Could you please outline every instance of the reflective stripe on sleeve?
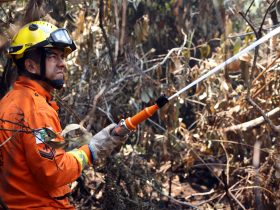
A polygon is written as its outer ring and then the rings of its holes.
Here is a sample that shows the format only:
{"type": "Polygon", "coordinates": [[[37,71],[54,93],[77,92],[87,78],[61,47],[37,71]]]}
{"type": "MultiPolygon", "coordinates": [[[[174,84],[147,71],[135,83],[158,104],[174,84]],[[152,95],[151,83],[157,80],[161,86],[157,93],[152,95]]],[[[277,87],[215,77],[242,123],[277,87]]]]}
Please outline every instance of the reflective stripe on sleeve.
{"type": "Polygon", "coordinates": [[[73,155],[77,160],[80,164],[82,168],[83,170],[84,168],[89,162],[88,158],[86,154],[83,150],[75,149],[73,150],[66,153],[68,153],[73,155]]]}

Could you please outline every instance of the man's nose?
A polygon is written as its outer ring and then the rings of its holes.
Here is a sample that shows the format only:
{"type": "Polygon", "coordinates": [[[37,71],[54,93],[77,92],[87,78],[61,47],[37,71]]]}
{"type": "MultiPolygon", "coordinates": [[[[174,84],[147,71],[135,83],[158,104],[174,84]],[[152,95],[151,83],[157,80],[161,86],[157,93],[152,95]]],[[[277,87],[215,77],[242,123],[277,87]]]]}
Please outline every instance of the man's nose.
{"type": "Polygon", "coordinates": [[[58,66],[61,67],[65,67],[66,66],[66,62],[65,58],[59,58],[58,61],[58,66]]]}

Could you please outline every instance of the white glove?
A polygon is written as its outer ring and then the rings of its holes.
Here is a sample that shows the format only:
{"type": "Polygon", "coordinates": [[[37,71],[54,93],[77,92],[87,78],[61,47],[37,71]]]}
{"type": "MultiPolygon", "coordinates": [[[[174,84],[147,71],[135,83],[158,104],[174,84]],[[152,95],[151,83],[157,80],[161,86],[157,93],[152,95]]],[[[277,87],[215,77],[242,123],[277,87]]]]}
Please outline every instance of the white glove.
{"type": "Polygon", "coordinates": [[[103,129],[95,135],[92,138],[89,143],[89,147],[91,151],[93,159],[93,160],[97,160],[104,159],[110,155],[113,150],[117,147],[121,145],[127,140],[128,136],[129,135],[121,136],[117,136],[112,134],[112,130],[117,126],[115,123],[113,123],[103,129]]]}

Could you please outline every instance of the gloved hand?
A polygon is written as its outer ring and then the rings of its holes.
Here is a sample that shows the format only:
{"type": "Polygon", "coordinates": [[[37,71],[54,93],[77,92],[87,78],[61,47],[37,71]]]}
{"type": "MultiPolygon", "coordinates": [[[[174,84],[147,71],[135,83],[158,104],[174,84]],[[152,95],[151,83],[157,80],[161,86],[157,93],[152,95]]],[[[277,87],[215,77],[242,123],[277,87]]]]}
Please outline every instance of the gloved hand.
{"type": "Polygon", "coordinates": [[[121,145],[127,140],[128,136],[129,135],[121,136],[114,135],[113,136],[112,131],[117,125],[113,123],[103,129],[95,135],[92,138],[89,143],[89,147],[91,151],[93,158],[93,160],[99,160],[104,159],[110,155],[114,148],[115,148],[121,145]]]}

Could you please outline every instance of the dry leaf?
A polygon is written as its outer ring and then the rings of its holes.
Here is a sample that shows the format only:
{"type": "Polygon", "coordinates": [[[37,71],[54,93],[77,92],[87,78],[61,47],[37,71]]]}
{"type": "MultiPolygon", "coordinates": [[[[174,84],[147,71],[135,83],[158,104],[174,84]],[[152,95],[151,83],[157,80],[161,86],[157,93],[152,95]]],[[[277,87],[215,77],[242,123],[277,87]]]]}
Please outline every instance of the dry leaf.
{"type": "Polygon", "coordinates": [[[61,131],[61,136],[65,137],[66,134],[74,130],[80,129],[82,126],[78,124],[69,124],[69,126],[68,124],[62,132],[61,131]]]}

